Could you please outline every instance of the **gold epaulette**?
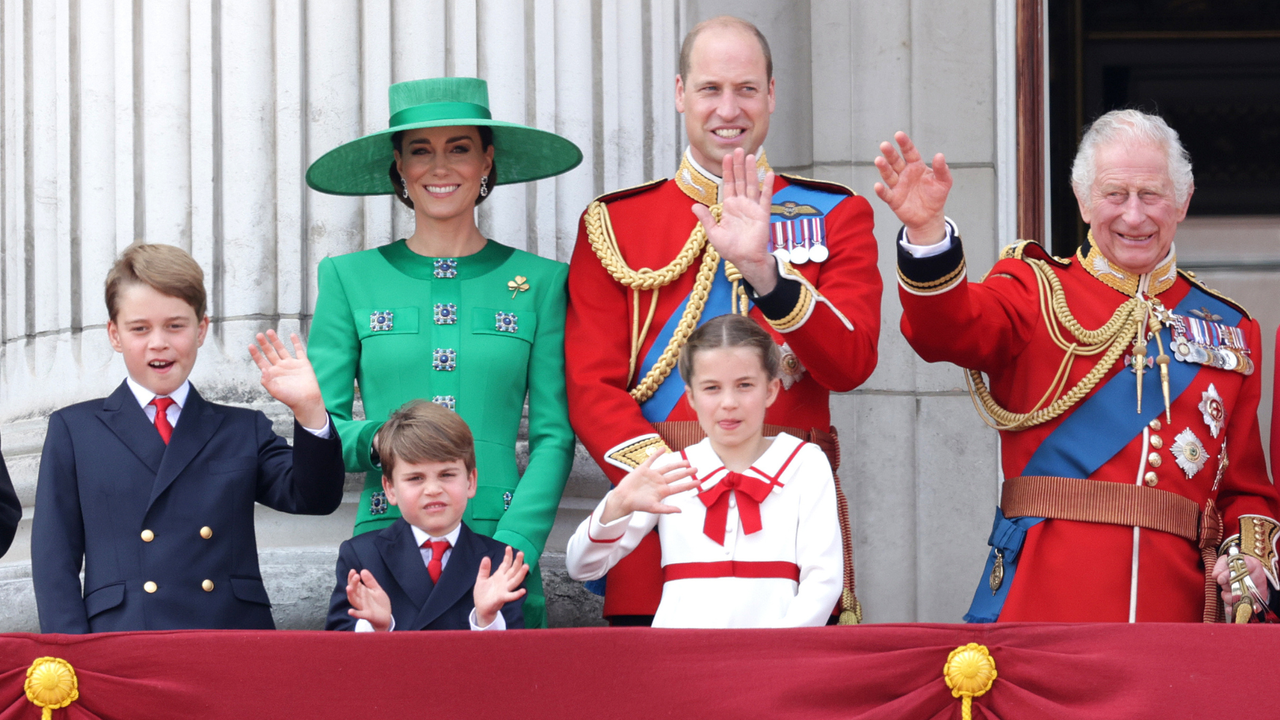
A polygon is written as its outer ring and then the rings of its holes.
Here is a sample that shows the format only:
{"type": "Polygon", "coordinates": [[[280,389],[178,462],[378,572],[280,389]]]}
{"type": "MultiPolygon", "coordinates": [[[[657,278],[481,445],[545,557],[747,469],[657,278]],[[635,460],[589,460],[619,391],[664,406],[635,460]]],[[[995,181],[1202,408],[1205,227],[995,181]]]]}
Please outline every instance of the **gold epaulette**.
{"type": "Polygon", "coordinates": [[[811,187],[828,191],[837,194],[849,196],[855,196],[858,194],[850,188],[842,184],[831,181],[814,179],[785,173],[775,173],[776,175],[785,179],[791,183],[811,187]]]}
{"type": "Polygon", "coordinates": [[[637,185],[617,190],[607,193],[595,198],[595,201],[605,203],[640,194],[667,182],[668,178],[660,178],[637,185]]]}
{"type": "Polygon", "coordinates": [[[1189,271],[1179,268],[1178,273],[1191,283],[1203,291],[1224,302],[1241,313],[1246,320],[1253,320],[1252,316],[1242,305],[1218,291],[1207,286],[1202,282],[1197,279],[1194,271],[1189,271]]]}
{"type": "Polygon", "coordinates": [[[1038,242],[1033,240],[1021,240],[1005,247],[999,252],[999,259],[1016,259],[1020,260],[1031,259],[1043,260],[1064,268],[1070,265],[1070,258],[1059,258],[1052,255],[1038,242]]]}

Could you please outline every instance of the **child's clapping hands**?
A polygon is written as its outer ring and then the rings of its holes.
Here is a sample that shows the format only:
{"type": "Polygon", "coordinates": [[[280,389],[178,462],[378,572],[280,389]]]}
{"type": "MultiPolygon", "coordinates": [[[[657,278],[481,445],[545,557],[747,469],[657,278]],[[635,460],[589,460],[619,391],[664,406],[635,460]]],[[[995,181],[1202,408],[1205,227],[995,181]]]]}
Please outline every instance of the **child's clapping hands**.
{"type": "Polygon", "coordinates": [[[508,545],[502,563],[490,574],[491,562],[489,557],[485,557],[481,560],[473,591],[473,599],[476,615],[476,624],[480,629],[489,628],[504,605],[525,595],[527,589],[520,587],[529,571],[529,566],[525,564],[523,552],[516,552],[513,560],[513,549],[508,545]]]}

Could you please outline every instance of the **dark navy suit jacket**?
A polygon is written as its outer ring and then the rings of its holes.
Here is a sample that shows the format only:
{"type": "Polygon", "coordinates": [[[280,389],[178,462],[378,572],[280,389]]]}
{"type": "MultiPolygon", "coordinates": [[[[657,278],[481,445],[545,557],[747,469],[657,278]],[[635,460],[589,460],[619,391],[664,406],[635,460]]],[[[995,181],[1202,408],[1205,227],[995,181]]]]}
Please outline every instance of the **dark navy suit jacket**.
{"type": "Polygon", "coordinates": [[[51,414],[40,467],[32,532],[32,573],[42,632],[72,633],[172,629],[273,629],[269,600],[259,570],[254,523],[255,501],[284,512],[321,515],[335,511],[343,498],[344,470],[338,433],[321,440],[295,424],[295,447],[273,432],[270,421],[259,411],[208,403],[192,388],[167,447],[126,383],[108,397],[70,406],[51,414]],[[84,561],[83,595],[78,575],[84,561]]]}
{"type": "MultiPolygon", "coordinates": [[[[507,546],[486,536],[476,534],[464,523],[437,585],[433,585],[411,527],[402,517],[381,531],[361,534],[342,542],[336,568],[337,584],[332,596],[326,626],[330,630],[354,630],[357,620],[346,613],[351,607],[347,600],[346,588],[349,569],[369,570],[390,598],[396,630],[469,630],[469,615],[474,608],[473,590],[481,559],[487,555],[491,560],[491,571],[502,563],[507,546]]],[[[521,598],[505,604],[501,611],[508,629],[524,628],[521,598]]]]}
{"type": "Polygon", "coordinates": [[[0,558],[4,555],[10,547],[22,514],[22,508],[13,486],[2,456],[0,456],[0,558]]]}

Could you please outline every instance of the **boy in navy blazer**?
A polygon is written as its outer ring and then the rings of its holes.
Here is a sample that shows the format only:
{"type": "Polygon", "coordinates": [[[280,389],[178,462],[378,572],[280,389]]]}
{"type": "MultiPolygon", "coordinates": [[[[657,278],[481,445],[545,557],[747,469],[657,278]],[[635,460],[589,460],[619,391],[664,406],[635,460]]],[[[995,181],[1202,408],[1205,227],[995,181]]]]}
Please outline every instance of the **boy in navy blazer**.
{"type": "Polygon", "coordinates": [[[204,400],[187,381],[208,328],[202,269],[186,252],[173,246],[135,244],[126,250],[107,276],[105,297],[109,313],[108,336],[115,350],[122,353],[129,376],[111,396],[63,408],[51,415],[40,466],[32,531],[32,570],[41,630],[60,633],[177,629],[272,629],[270,603],[259,572],[254,523],[255,502],[290,513],[329,514],[341,503],[344,478],[340,441],[331,427],[314,374],[298,336],[292,336],[296,359],[273,331],[256,336],[261,347],[250,347],[267,392],[294,411],[295,446],[275,434],[263,412],[214,404],[204,400]]]}
{"type": "Polygon", "coordinates": [[[22,515],[22,508],[11,481],[5,464],[2,455],[0,455],[0,558],[7,552],[15,536],[17,527],[22,515]]]}
{"type": "Polygon", "coordinates": [[[523,553],[485,536],[472,532],[462,520],[468,499],[475,496],[477,478],[473,437],[465,422],[452,411],[425,401],[412,401],[392,415],[374,438],[374,450],[380,454],[385,501],[400,508],[402,516],[382,531],[361,534],[341,544],[326,629],[365,631],[414,630],[498,630],[524,627],[522,606],[528,569],[523,553]]]}

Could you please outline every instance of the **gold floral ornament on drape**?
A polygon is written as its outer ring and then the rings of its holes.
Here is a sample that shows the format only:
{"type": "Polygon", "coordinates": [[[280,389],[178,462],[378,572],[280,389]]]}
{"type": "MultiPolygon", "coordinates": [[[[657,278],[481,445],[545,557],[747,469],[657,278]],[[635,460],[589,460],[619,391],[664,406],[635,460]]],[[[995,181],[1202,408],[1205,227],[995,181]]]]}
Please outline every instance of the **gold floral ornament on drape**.
{"type": "Polygon", "coordinates": [[[975,643],[970,643],[952,650],[943,669],[944,678],[954,697],[962,699],[962,720],[972,720],[971,699],[985,694],[992,686],[997,676],[995,663],[986,647],[975,643]]]}
{"type": "Polygon", "coordinates": [[[42,720],[51,720],[53,710],[67,707],[78,698],[78,680],[72,666],[63,659],[51,657],[41,657],[33,661],[27,672],[24,688],[27,699],[37,706],[42,708],[42,720]]]}

